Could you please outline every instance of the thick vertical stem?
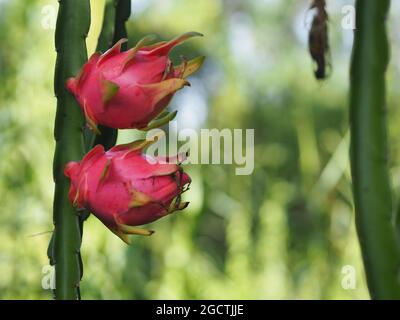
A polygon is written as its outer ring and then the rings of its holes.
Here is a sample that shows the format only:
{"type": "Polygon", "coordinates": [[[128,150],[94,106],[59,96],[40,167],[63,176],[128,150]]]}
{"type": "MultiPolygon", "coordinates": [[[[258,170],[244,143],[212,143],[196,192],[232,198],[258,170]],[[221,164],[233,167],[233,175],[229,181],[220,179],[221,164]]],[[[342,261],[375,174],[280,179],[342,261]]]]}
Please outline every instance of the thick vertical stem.
{"type": "Polygon", "coordinates": [[[386,103],[385,96],[385,74],[389,58],[389,48],[385,25],[390,3],[390,0],[358,0],[356,7],[356,26],[351,71],[350,111],[351,133],[351,161],[357,229],[360,241],[368,284],[372,299],[400,299],[400,285],[399,281],[400,263],[400,256],[393,223],[393,208],[387,161],[386,103]]]}
{"type": "MultiPolygon", "coordinates": [[[[131,11],[131,1],[129,0],[116,0],[116,11],[115,30],[114,34],[113,43],[115,43],[122,38],[127,38],[126,21],[129,19],[131,11]]],[[[127,44],[125,43],[122,48],[122,50],[126,50],[127,48],[127,44]]]]}
{"type": "Polygon", "coordinates": [[[114,43],[114,37],[116,18],[116,10],[118,2],[117,0],[106,0],[106,3],[104,9],[103,21],[101,31],[98,40],[96,51],[104,52],[111,47],[114,43]]]}
{"type": "MultiPolygon", "coordinates": [[[[131,4],[130,0],[107,0],[105,7],[102,28],[98,41],[97,50],[103,52],[105,51],[122,38],[127,38],[126,22],[129,18],[131,10],[131,4]]],[[[116,144],[117,136],[117,130],[115,129],[104,126],[98,126],[101,134],[91,138],[89,145],[89,149],[98,144],[102,144],[106,150],[111,148],[116,144]]],[[[126,43],[122,45],[122,50],[126,50],[126,43]]]]}
{"type": "Polygon", "coordinates": [[[69,77],[76,76],[87,59],[87,52],[85,40],[90,26],[90,7],[89,0],[59,0],[59,9],[57,21],[55,40],[57,55],[55,74],[55,92],[57,99],[57,109],[55,125],[55,134],[56,146],[53,172],[55,184],[54,209],[54,222],[55,228],[52,249],[52,256],[56,272],[56,284],[55,295],[56,299],[79,299],[79,284],[81,273],[80,258],[81,232],[79,225],[79,217],[77,212],[68,201],[69,182],[63,173],[66,162],[73,160],[77,161],[81,160],[84,150],[82,131],[84,124],[84,117],[76,100],[65,88],[66,81],[69,77]]]}

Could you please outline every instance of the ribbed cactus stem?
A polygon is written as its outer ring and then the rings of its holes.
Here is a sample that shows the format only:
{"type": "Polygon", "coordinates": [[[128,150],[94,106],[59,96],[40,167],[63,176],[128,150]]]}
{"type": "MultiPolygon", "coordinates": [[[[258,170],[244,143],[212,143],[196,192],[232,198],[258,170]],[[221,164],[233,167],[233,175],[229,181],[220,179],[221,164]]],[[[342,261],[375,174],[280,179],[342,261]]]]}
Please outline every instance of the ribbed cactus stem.
{"type": "Polygon", "coordinates": [[[79,299],[79,284],[82,270],[80,263],[81,230],[79,224],[79,214],[68,201],[69,182],[63,173],[65,164],[71,160],[80,161],[84,153],[84,146],[82,134],[82,129],[84,125],[84,117],[76,100],[65,88],[67,78],[76,76],[87,59],[87,52],[85,40],[90,26],[90,7],[89,0],[59,0],[59,8],[56,27],[55,42],[57,54],[55,73],[55,94],[57,98],[57,108],[55,124],[55,134],[56,146],[53,171],[55,186],[54,207],[53,211],[55,228],[51,255],[55,268],[56,280],[55,299],[79,299]]]}
{"type": "MultiPolygon", "coordinates": [[[[131,10],[131,4],[130,0],[107,0],[104,11],[104,15],[102,27],[98,41],[97,47],[96,51],[104,52],[122,38],[127,38],[126,22],[129,18],[131,10]]],[[[115,129],[100,125],[99,128],[101,135],[93,136],[89,139],[90,143],[88,149],[89,149],[98,144],[102,144],[107,151],[116,144],[118,131],[115,129]]],[[[122,46],[122,50],[126,50],[127,47],[125,42],[122,46]]]]}
{"type": "Polygon", "coordinates": [[[358,0],[356,4],[356,26],[351,69],[350,111],[351,131],[351,160],[353,187],[357,229],[360,241],[368,284],[372,299],[400,299],[400,255],[393,222],[393,209],[392,198],[387,161],[387,144],[385,74],[389,59],[389,48],[385,25],[390,3],[390,0],[358,0]]]}

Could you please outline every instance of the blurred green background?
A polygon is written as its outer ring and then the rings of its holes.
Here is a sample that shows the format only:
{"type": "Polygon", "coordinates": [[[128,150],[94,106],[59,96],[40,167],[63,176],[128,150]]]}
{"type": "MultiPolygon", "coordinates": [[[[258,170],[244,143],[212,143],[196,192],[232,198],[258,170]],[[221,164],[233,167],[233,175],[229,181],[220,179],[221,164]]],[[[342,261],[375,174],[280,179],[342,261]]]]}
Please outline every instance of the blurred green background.
{"type": "MultiPolygon", "coordinates": [[[[131,46],[145,34],[154,33],[165,39],[192,30],[204,33],[205,37],[191,40],[174,51],[175,58],[182,54],[190,58],[203,54],[208,58],[201,71],[190,79],[192,86],[178,93],[171,104],[171,109],[179,109],[178,120],[180,128],[255,128],[255,170],[251,176],[235,176],[235,165],[190,165],[186,167],[193,179],[191,190],[184,197],[192,203],[187,210],[154,223],[152,228],[158,231],[150,238],[136,238],[132,246],[127,246],[92,216],[85,225],[82,253],[84,261],[84,277],[80,287],[84,299],[280,299],[369,299],[355,229],[348,160],[348,72],[353,32],[342,28],[342,7],[354,3],[349,0],[328,1],[330,37],[333,72],[328,81],[315,81],[307,46],[307,0],[132,0],[132,16],[128,24],[131,46]],[[345,265],[355,269],[356,285],[353,290],[342,286],[345,265]]],[[[48,270],[46,251],[52,228],[52,161],[54,149],[53,131],[56,103],[53,91],[54,51],[54,26],[58,4],[56,0],[0,1],[0,298],[52,299],[52,292],[41,287],[48,270]]],[[[388,78],[391,149],[391,165],[394,187],[399,190],[400,167],[399,110],[400,95],[395,91],[400,75],[399,51],[400,37],[393,30],[399,30],[400,3],[393,3],[391,13],[392,60],[388,78]]],[[[102,19],[104,0],[92,0],[92,24],[87,44],[89,55],[94,51],[102,19]]],[[[122,131],[118,141],[130,141],[135,133],[122,131]]]]}

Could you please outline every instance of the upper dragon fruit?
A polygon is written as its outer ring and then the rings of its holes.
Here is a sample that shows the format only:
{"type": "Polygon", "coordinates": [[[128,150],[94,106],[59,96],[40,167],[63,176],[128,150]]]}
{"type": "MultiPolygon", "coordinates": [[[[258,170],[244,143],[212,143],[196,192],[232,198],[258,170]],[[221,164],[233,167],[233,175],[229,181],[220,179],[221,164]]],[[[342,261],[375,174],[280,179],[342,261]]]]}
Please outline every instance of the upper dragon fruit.
{"type": "Polygon", "coordinates": [[[174,117],[176,113],[165,114],[163,111],[170,101],[176,91],[189,84],[185,78],[199,69],[205,57],[199,57],[189,61],[185,60],[178,66],[173,65],[168,55],[172,48],[191,37],[202,35],[195,32],[188,32],[168,42],[161,42],[151,45],[147,45],[151,37],[146,37],[139,41],[135,47],[121,53],[121,45],[127,39],[122,39],[104,54],[94,53],[83,67],[78,77],[68,79],[67,88],[77,99],[85,115],[88,125],[98,134],[97,124],[119,129],[131,128],[146,129],[166,123],[174,117]]]}

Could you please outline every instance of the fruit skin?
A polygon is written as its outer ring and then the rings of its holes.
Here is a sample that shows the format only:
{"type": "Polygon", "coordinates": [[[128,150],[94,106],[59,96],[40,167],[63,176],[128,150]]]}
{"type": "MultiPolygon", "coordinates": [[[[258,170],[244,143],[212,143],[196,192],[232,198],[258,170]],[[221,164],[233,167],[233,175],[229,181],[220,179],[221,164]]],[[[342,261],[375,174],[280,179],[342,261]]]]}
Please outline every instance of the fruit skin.
{"type": "MultiPolygon", "coordinates": [[[[166,162],[164,158],[156,159],[145,154],[141,151],[147,142],[137,141],[130,144],[116,146],[105,153],[103,146],[98,145],[94,148],[79,162],[70,162],[66,165],[64,173],[71,181],[69,193],[69,200],[75,207],[87,209],[98,218],[112,231],[118,235],[122,240],[129,243],[127,234],[137,234],[137,229],[132,227],[152,222],[177,210],[181,210],[187,207],[188,202],[181,202],[181,195],[187,188],[191,181],[190,177],[184,172],[179,164],[166,162]]],[[[180,162],[185,159],[181,155],[180,162]]]]}
{"type": "Polygon", "coordinates": [[[98,134],[97,123],[113,128],[122,129],[130,128],[143,129],[166,108],[176,91],[190,84],[185,78],[199,69],[205,58],[199,57],[189,61],[184,60],[181,65],[174,66],[168,56],[169,52],[177,45],[194,36],[202,35],[196,32],[188,32],[168,42],[162,42],[151,45],[146,44],[153,38],[149,37],[143,38],[135,47],[123,52],[120,48],[127,39],[122,39],[104,54],[96,53],[92,55],[77,77],[68,79],[67,88],[77,99],[85,115],[88,125],[98,134]]]}

